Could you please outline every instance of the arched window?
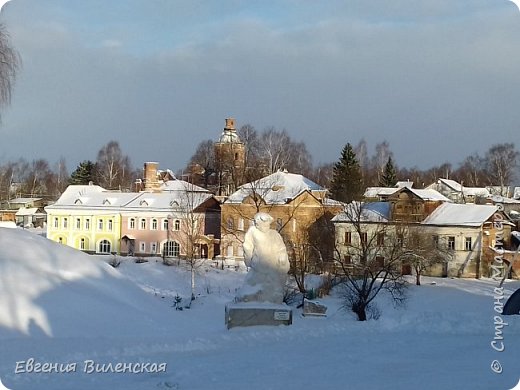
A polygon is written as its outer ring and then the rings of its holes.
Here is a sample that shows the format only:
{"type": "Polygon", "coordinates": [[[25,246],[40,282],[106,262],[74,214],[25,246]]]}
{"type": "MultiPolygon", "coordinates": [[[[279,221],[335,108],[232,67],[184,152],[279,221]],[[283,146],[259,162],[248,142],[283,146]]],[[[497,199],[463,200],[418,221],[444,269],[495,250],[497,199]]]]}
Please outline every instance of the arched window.
{"type": "Polygon", "coordinates": [[[81,238],[80,241],[80,250],[85,250],[86,248],[86,240],[85,238],[81,238]]]}
{"type": "Polygon", "coordinates": [[[110,253],[111,251],[111,244],[107,239],[100,241],[99,245],[99,249],[98,252],[101,253],[110,253]]]}
{"type": "Polygon", "coordinates": [[[130,218],[129,221],[129,229],[135,229],[135,225],[136,221],[135,218],[130,218]]]}
{"type": "Polygon", "coordinates": [[[163,255],[166,257],[179,257],[180,251],[180,244],[174,241],[168,241],[164,243],[163,248],[163,255]]]}
{"type": "Polygon", "coordinates": [[[152,219],[152,230],[157,230],[158,228],[158,220],[156,219],[152,219]]]}
{"type": "Polygon", "coordinates": [[[179,231],[180,229],[180,220],[175,220],[174,223],[174,229],[175,231],[179,231]]]}

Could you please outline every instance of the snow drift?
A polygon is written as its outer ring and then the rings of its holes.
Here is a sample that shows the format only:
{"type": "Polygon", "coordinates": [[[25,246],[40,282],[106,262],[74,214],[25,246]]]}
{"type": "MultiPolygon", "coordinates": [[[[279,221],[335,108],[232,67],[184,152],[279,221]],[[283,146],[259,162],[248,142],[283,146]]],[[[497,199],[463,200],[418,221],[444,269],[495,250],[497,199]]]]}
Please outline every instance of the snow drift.
{"type": "Polygon", "coordinates": [[[80,335],[86,337],[104,337],[123,336],[138,333],[138,329],[159,331],[163,330],[164,318],[159,318],[164,312],[164,307],[151,296],[123,277],[108,264],[74,249],[53,242],[24,230],[0,228],[0,338],[20,336],[74,337],[80,335]]]}

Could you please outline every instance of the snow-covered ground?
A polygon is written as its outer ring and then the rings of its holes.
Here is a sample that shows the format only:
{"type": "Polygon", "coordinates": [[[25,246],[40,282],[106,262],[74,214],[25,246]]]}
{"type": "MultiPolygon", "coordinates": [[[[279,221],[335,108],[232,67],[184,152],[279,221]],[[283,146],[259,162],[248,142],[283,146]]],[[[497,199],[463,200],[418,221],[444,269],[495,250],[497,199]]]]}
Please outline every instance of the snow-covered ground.
{"type": "MultiPolygon", "coordinates": [[[[49,241],[28,231],[0,228],[0,379],[7,388],[16,390],[31,389],[249,389],[512,389],[520,378],[520,316],[503,317],[509,323],[501,329],[505,351],[497,352],[491,346],[496,330],[494,304],[497,283],[491,280],[467,280],[424,278],[424,286],[410,286],[408,305],[403,309],[394,309],[386,296],[378,300],[383,313],[378,321],[357,322],[352,314],[342,311],[339,296],[335,294],[320,301],[329,307],[326,318],[301,317],[301,309],[294,309],[294,324],[287,327],[258,327],[226,329],[224,322],[224,305],[233,299],[235,289],[242,283],[245,273],[231,269],[220,270],[207,266],[197,271],[197,298],[189,309],[177,310],[173,307],[176,296],[188,297],[190,293],[190,274],[181,266],[164,266],[158,258],[141,264],[126,258],[116,270],[107,264],[111,257],[90,256],[49,241]],[[107,370],[128,367],[145,372],[91,372],[96,365],[107,370]],[[504,370],[501,374],[493,373],[490,366],[497,359],[504,370]]],[[[520,286],[520,282],[509,281],[504,291],[506,298],[520,286]]]]}

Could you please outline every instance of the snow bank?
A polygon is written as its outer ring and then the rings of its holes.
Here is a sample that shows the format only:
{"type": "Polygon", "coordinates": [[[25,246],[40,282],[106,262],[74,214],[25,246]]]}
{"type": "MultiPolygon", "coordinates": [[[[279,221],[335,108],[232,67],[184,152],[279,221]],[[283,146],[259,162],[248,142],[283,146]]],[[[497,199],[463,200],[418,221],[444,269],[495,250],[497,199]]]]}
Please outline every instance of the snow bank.
{"type": "Polygon", "coordinates": [[[0,228],[0,338],[26,335],[31,336],[69,337],[82,335],[88,337],[106,337],[133,334],[148,328],[161,329],[164,318],[158,318],[164,310],[158,310],[159,302],[123,277],[108,264],[81,252],[53,242],[24,230],[0,228]]]}

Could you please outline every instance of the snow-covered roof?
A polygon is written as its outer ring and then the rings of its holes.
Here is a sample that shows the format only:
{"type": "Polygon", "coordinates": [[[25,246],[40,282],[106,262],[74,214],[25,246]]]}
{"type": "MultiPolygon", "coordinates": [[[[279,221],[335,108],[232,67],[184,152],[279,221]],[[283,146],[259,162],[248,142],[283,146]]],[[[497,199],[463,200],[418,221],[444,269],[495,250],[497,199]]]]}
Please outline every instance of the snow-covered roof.
{"type": "Polygon", "coordinates": [[[382,196],[387,196],[392,194],[396,192],[400,188],[384,187],[367,187],[363,196],[366,198],[376,198],[382,196]]]}
{"type": "Polygon", "coordinates": [[[169,192],[175,191],[184,192],[188,191],[193,192],[199,192],[208,193],[210,192],[206,189],[183,180],[175,179],[177,180],[170,180],[160,184],[160,191],[171,191],[169,192]]]}
{"type": "Polygon", "coordinates": [[[302,175],[279,171],[253,182],[244,184],[225,201],[226,204],[235,204],[242,203],[247,196],[256,195],[260,197],[268,204],[284,204],[293,199],[305,191],[326,191],[325,189],[302,175]]]}
{"type": "Polygon", "coordinates": [[[173,180],[165,183],[161,188],[162,192],[135,192],[125,193],[106,190],[99,186],[89,185],[90,186],[76,185],[72,185],[67,188],[55,204],[46,208],[50,210],[55,209],[76,207],[106,209],[131,210],[134,209],[161,209],[165,210],[190,207],[195,208],[213,196],[210,192],[202,188],[181,180],[173,180]]]}
{"type": "Polygon", "coordinates": [[[38,214],[38,208],[20,208],[15,214],[15,216],[19,217],[26,216],[32,216],[36,214],[38,214]]]}
{"type": "Polygon", "coordinates": [[[480,226],[490,218],[498,209],[498,207],[493,205],[456,204],[452,203],[445,203],[440,206],[421,223],[425,225],[448,226],[471,226],[476,227],[480,226]]]}
{"type": "Polygon", "coordinates": [[[421,199],[427,201],[433,201],[450,202],[452,201],[437,191],[432,189],[416,189],[407,187],[403,187],[403,188],[397,190],[396,192],[409,191],[421,199]]]}
{"type": "Polygon", "coordinates": [[[219,139],[220,144],[221,143],[241,143],[241,141],[237,133],[234,129],[224,129],[219,139]]]}
{"type": "Polygon", "coordinates": [[[34,202],[42,200],[42,198],[24,197],[20,197],[18,198],[17,198],[9,200],[9,203],[25,204],[34,202]]]}
{"type": "Polygon", "coordinates": [[[503,196],[497,195],[493,195],[488,197],[493,203],[512,204],[520,204],[520,200],[519,199],[515,199],[509,198],[503,196]]]}
{"type": "Polygon", "coordinates": [[[450,202],[452,201],[437,191],[436,190],[428,189],[416,189],[410,188],[408,189],[419,197],[424,200],[429,200],[446,202],[450,202]]]}
{"type": "Polygon", "coordinates": [[[481,196],[485,197],[490,195],[490,193],[487,188],[479,187],[462,187],[462,194],[466,196],[481,196]]]}
{"type": "MultiPolygon", "coordinates": [[[[487,188],[481,187],[466,187],[454,180],[441,178],[442,179],[438,179],[437,184],[443,184],[456,193],[459,193],[466,196],[489,196],[490,192],[487,188]]],[[[436,186],[434,185],[427,187],[430,188],[436,186]]]]}
{"type": "Polygon", "coordinates": [[[66,207],[77,206],[104,208],[118,208],[123,206],[139,195],[138,193],[125,193],[113,191],[109,191],[97,185],[70,185],[53,205],[45,207],[48,209],[53,209],[66,207]]]}
{"type": "Polygon", "coordinates": [[[456,181],[454,180],[441,178],[441,179],[438,180],[438,182],[447,186],[453,190],[457,192],[461,192],[462,190],[462,185],[456,181]]]}
{"type": "Polygon", "coordinates": [[[148,193],[144,192],[139,194],[140,195],[124,206],[124,211],[133,211],[145,209],[163,210],[194,209],[213,196],[211,193],[207,192],[172,191],[168,192],[148,193]]]}
{"type": "Polygon", "coordinates": [[[344,210],[332,219],[333,222],[386,222],[389,220],[391,205],[389,202],[353,202],[346,205],[344,210]]]}
{"type": "Polygon", "coordinates": [[[396,183],[396,187],[399,188],[407,187],[408,188],[412,188],[413,186],[413,182],[409,180],[405,180],[407,181],[399,181],[396,183]]]}

